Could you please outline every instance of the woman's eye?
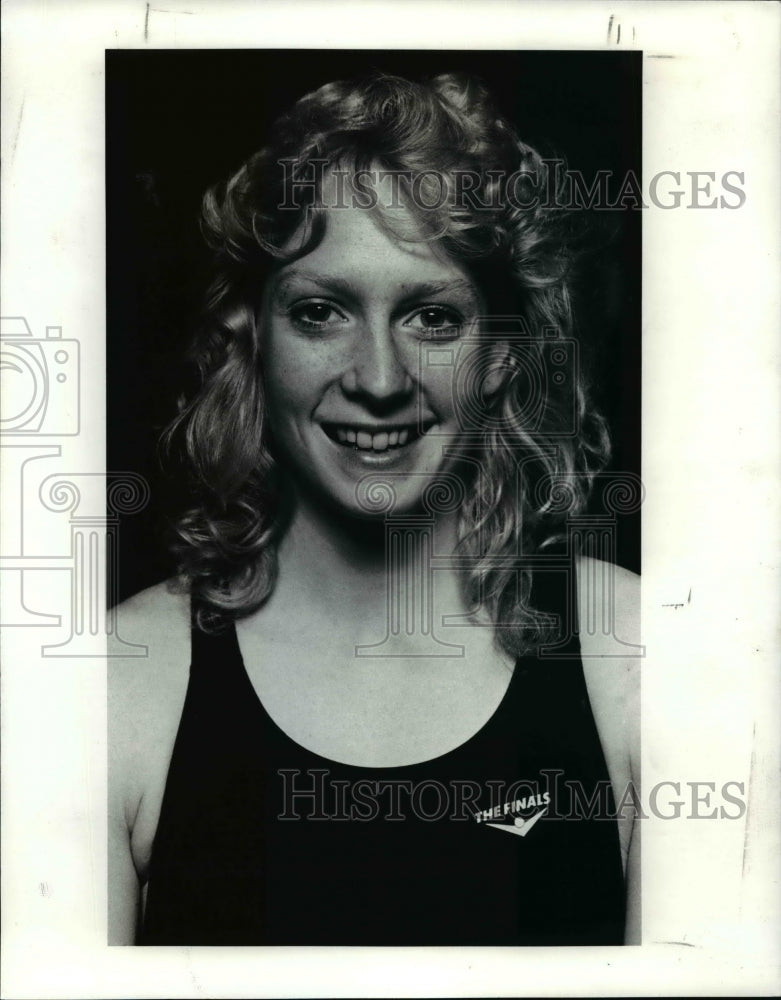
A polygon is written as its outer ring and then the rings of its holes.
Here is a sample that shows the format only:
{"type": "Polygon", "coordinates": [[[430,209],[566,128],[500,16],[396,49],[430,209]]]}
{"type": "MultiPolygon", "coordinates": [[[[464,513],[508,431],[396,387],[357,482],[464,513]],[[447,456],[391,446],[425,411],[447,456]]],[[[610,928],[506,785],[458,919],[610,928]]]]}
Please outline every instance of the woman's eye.
{"type": "Polygon", "coordinates": [[[420,334],[428,338],[437,339],[452,339],[458,337],[461,333],[463,322],[461,315],[452,308],[434,305],[422,308],[412,317],[408,324],[420,334]]]}
{"type": "Polygon", "coordinates": [[[297,304],[288,311],[292,322],[302,330],[315,331],[321,330],[335,323],[344,321],[344,317],[331,303],[314,301],[297,304]]]}

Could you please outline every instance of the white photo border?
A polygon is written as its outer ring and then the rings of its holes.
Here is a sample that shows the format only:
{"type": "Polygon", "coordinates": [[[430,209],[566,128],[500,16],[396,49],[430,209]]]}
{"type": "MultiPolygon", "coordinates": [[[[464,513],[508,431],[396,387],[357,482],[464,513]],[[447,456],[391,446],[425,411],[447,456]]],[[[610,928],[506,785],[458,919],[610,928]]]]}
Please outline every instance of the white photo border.
{"type": "MultiPolygon", "coordinates": [[[[644,52],[644,178],[666,171],[744,174],[745,203],[737,210],[647,209],[643,239],[643,478],[646,488],[643,535],[643,775],[646,788],[658,782],[744,782],[749,811],[738,821],[644,821],[643,946],[618,949],[285,949],[109,948],[105,944],[106,897],[105,661],[90,654],[63,659],[41,654],[43,626],[3,630],[3,995],[18,997],[464,996],[771,995],[779,992],[778,623],[778,369],[779,69],[776,47],[780,10],[766,3],[486,3],[479,7],[447,2],[224,2],[197,0],[163,9],[144,2],[68,0],[49,5],[7,0],[3,5],[3,316],[24,317],[34,338],[79,341],[80,397],[60,399],[64,421],[79,415],[78,433],[46,439],[57,472],[84,475],[79,502],[85,519],[102,510],[105,460],[105,324],[104,57],[106,48],[411,48],[634,49],[644,52]]],[[[71,538],[37,522],[36,497],[4,484],[3,514],[25,512],[26,549],[5,549],[4,588],[18,581],[16,559],[65,558],[71,538]]],[[[51,572],[29,562],[36,607],[62,607],[68,567],[51,572]]],[[[22,453],[9,445],[0,452],[6,474],[22,453]]]]}

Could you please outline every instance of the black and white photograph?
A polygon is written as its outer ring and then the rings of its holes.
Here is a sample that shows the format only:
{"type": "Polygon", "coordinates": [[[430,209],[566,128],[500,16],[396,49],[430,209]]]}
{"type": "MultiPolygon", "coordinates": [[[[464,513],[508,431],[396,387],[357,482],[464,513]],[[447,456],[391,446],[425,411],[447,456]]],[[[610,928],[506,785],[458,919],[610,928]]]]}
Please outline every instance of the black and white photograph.
{"type": "MultiPolygon", "coordinates": [[[[639,789],[639,587],[635,573],[616,563],[619,533],[631,564],[640,550],[621,514],[639,511],[640,57],[637,53],[373,52],[108,52],[108,467],[140,471],[153,482],[152,495],[169,488],[170,576],[122,603],[117,634],[147,657],[119,657],[110,665],[110,938],[115,944],[586,945],[639,941],[639,835],[632,833],[639,789]],[[133,464],[156,410],[164,420],[150,463],[161,456],[164,473],[133,464]],[[177,408],[162,413],[179,373],[174,359],[181,342],[191,371],[177,408]],[[190,310],[191,274],[206,271],[208,289],[190,310]],[[206,189],[201,206],[191,192],[202,179],[228,174],[206,189]],[[486,885],[502,885],[502,903],[484,907],[486,885]],[[202,269],[199,235],[210,245],[210,258],[202,269]],[[579,168],[561,150],[569,139],[579,168]]],[[[124,573],[156,564],[154,521],[128,517],[117,564],[124,573]]]]}
{"type": "Polygon", "coordinates": [[[121,0],[33,5],[5,0],[3,50],[2,496],[3,996],[106,996],[775,995],[780,982],[779,912],[777,368],[779,161],[778,10],[764,3],[488,3],[476,9],[443,0],[160,4],[121,0]]]}

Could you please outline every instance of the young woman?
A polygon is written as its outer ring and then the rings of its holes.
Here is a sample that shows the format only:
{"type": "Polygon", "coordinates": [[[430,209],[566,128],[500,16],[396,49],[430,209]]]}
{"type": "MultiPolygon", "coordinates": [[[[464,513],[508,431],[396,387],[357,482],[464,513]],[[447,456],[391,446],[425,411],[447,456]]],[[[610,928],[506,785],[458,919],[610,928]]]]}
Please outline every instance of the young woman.
{"type": "Polygon", "coordinates": [[[325,86],[303,98],[278,122],[268,143],[204,203],[205,231],[215,252],[216,274],[193,353],[199,379],[166,437],[169,455],[185,470],[192,502],[177,524],[178,580],[139,594],[120,609],[120,635],[149,647],[146,660],[114,661],[110,682],[110,941],[151,944],[609,944],[638,939],[637,840],[629,813],[614,808],[637,777],[637,693],[633,658],[616,656],[616,638],[632,643],[638,604],[632,574],[579,556],[575,525],[609,449],[604,424],[591,407],[573,348],[566,213],[551,203],[552,180],[538,154],[519,140],[476,81],[447,74],[424,84],[386,76],[325,86]],[[614,623],[609,635],[578,627],[579,614],[614,623]]]}

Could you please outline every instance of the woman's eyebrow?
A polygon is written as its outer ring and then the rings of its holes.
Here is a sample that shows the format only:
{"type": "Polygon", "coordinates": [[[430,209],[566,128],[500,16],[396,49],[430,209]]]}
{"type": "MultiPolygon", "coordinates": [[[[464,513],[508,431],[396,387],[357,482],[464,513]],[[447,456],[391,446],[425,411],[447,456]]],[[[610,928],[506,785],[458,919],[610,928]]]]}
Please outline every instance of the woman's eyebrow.
{"type": "Polygon", "coordinates": [[[465,295],[474,300],[478,300],[478,294],[473,284],[466,279],[460,279],[456,278],[442,281],[418,282],[403,285],[405,298],[416,298],[434,296],[442,294],[450,294],[465,295]]]}
{"type": "MultiPolygon", "coordinates": [[[[274,290],[279,293],[299,281],[309,282],[330,291],[355,297],[359,297],[361,293],[357,285],[341,276],[323,274],[307,270],[292,270],[277,276],[274,282],[274,290]]],[[[470,299],[478,301],[478,294],[473,284],[467,279],[456,278],[439,281],[405,282],[400,285],[399,291],[404,301],[444,294],[467,295],[470,299]]]]}
{"type": "Polygon", "coordinates": [[[289,286],[299,282],[305,282],[316,285],[326,290],[354,296],[358,294],[358,288],[349,281],[338,276],[321,274],[307,270],[296,269],[287,271],[276,276],[274,280],[274,292],[286,291],[289,286]]]}

